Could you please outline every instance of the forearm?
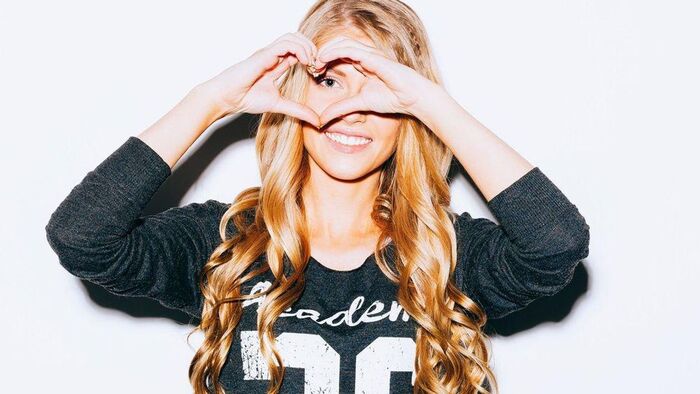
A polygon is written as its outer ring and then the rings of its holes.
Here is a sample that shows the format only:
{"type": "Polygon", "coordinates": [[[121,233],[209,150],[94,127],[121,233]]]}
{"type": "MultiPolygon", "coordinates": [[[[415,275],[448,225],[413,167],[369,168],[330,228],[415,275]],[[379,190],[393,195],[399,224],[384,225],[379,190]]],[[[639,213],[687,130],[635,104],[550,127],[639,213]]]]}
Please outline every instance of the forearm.
{"type": "Polygon", "coordinates": [[[201,86],[192,89],[179,103],[152,125],[136,136],[152,148],[172,169],[180,158],[206,129],[220,117],[218,109],[213,103],[211,97],[201,86]]]}
{"type": "Polygon", "coordinates": [[[472,116],[439,85],[431,85],[426,91],[423,99],[412,112],[428,127],[450,148],[454,155],[470,176],[486,199],[488,201],[535,167],[522,156],[472,116]]]}

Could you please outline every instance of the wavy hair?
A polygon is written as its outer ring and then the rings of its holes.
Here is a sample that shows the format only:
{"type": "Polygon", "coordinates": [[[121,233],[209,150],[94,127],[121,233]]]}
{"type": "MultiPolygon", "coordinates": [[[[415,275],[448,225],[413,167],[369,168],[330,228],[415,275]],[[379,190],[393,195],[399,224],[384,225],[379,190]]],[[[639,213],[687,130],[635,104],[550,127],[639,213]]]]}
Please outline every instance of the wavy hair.
{"type": "MultiPolygon", "coordinates": [[[[450,210],[450,192],[447,177],[453,155],[447,146],[421,122],[411,116],[401,116],[395,150],[381,168],[378,194],[373,205],[372,218],[381,231],[374,253],[379,269],[398,286],[397,301],[417,323],[414,393],[491,393],[484,386],[498,390],[494,374],[489,367],[491,342],[482,329],[487,320],[483,310],[457,287],[452,279],[456,263],[455,213],[450,210]],[[393,267],[382,248],[389,240],[394,241],[393,267]]],[[[309,240],[301,191],[309,175],[308,155],[304,148],[301,120],[278,113],[264,113],[257,128],[255,144],[262,186],[248,188],[239,193],[221,219],[219,230],[221,242],[202,269],[199,286],[204,298],[201,322],[191,333],[201,329],[205,338],[190,364],[189,377],[196,394],[208,393],[212,383],[217,394],[224,393],[218,379],[241,317],[243,300],[264,295],[257,317],[260,350],[267,363],[270,374],[268,393],[278,393],[284,376],[284,363],[275,345],[273,326],[279,315],[299,298],[305,284],[304,272],[310,257],[309,240]],[[241,295],[241,284],[269,270],[275,276],[274,282],[265,292],[241,295]],[[232,221],[237,231],[227,238],[227,225],[232,221]],[[265,254],[265,263],[256,265],[256,259],[265,254]]],[[[368,36],[380,50],[434,82],[442,85],[423,24],[411,7],[398,0],[319,0],[307,11],[298,30],[317,44],[348,29],[356,29],[368,36]]],[[[306,95],[307,71],[298,62],[281,78],[280,91],[283,96],[301,101],[306,95]]]]}

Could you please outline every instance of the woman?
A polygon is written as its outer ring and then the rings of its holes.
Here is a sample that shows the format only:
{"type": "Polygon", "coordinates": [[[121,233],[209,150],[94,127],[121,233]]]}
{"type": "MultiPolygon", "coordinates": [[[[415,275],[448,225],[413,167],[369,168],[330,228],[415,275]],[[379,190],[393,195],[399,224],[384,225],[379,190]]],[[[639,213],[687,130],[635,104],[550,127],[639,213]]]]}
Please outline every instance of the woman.
{"type": "Polygon", "coordinates": [[[48,240],[66,269],[117,294],[147,296],[197,317],[205,338],[189,368],[194,392],[346,392],[383,393],[396,392],[487,393],[498,388],[490,366],[489,340],[482,330],[487,318],[498,318],[521,308],[537,298],[559,292],[570,280],[576,264],[588,254],[589,227],[577,209],[541,171],[469,115],[442,87],[423,24],[411,8],[397,0],[318,0],[305,15],[298,32],[286,34],[213,78],[195,87],[178,105],[140,135],[130,138],[75,187],[54,213],[46,228],[48,240]],[[262,185],[242,191],[231,204],[210,200],[142,217],[140,213],[187,149],[217,119],[239,112],[262,113],[255,140],[262,185]],[[451,211],[447,172],[454,155],[475,182],[500,224],[451,211]]]}

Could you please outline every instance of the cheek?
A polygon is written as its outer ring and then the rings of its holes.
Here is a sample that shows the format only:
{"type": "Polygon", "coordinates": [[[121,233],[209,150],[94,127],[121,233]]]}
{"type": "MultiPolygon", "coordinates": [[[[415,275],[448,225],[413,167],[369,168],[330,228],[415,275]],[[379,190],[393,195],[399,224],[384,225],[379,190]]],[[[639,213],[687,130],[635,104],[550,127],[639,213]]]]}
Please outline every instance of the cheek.
{"type": "Polygon", "coordinates": [[[306,105],[318,113],[326,106],[327,98],[324,97],[323,92],[319,91],[318,87],[313,81],[309,80],[306,91],[306,97],[304,103],[306,105]]]}
{"type": "Polygon", "coordinates": [[[321,113],[331,104],[342,99],[342,95],[337,87],[335,91],[331,88],[324,88],[316,84],[313,80],[309,79],[306,91],[306,98],[304,104],[306,105],[319,114],[321,113]]]}
{"type": "Polygon", "coordinates": [[[397,142],[400,131],[400,125],[399,121],[389,120],[384,119],[382,122],[381,127],[383,139],[383,145],[388,152],[393,152],[394,149],[397,142]]]}

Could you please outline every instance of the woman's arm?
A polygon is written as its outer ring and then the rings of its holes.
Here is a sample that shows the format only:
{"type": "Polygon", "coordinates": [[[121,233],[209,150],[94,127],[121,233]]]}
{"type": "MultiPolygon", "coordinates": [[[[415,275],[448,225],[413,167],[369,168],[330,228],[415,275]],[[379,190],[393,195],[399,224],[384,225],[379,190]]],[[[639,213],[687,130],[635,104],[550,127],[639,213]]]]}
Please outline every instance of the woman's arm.
{"type": "Polygon", "coordinates": [[[575,267],[589,252],[589,226],[577,208],[539,168],[532,165],[508,145],[469,114],[440,86],[432,84],[425,92],[424,99],[413,108],[415,115],[431,129],[449,147],[485,197],[489,208],[500,224],[484,218],[473,218],[465,211],[456,220],[458,248],[456,279],[467,295],[473,297],[486,311],[491,318],[500,317],[522,308],[538,297],[555,294],[570,282],[575,267]]]}
{"type": "Polygon", "coordinates": [[[199,274],[203,265],[221,240],[218,233],[219,222],[227,205],[214,200],[172,208],[154,215],[141,216],[142,211],[162,184],[171,174],[175,164],[201,134],[221,115],[208,90],[200,85],[193,89],[172,109],[137,137],[132,136],[77,184],[53,213],[45,229],[48,242],[59,258],[60,264],[73,275],[99,285],[111,292],[120,295],[149,297],[168,307],[182,310],[197,317],[201,310],[201,296],[199,288],[199,274]]]}
{"type": "Polygon", "coordinates": [[[466,211],[456,217],[455,226],[457,241],[457,265],[455,271],[455,281],[467,295],[483,308],[489,318],[498,318],[523,308],[539,297],[552,295],[560,291],[571,281],[575,266],[589,254],[589,226],[576,207],[565,196],[536,166],[486,203],[500,224],[485,218],[474,218],[466,211]]]}
{"type": "MultiPolygon", "coordinates": [[[[49,244],[56,253],[62,266],[73,275],[99,285],[115,294],[150,297],[168,307],[182,310],[193,316],[199,316],[201,309],[201,295],[198,287],[201,268],[221,240],[219,234],[219,223],[227,205],[214,200],[172,208],[154,215],[141,216],[142,211],[160,186],[171,173],[170,167],[158,154],[141,140],[132,136],[85,177],[69,194],[52,214],[45,230],[49,244]]],[[[234,227],[229,225],[228,237],[233,235],[234,227]]]]}
{"type": "Polygon", "coordinates": [[[73,275],[100,285],[114,294],[149,297],[168,307],[182,310],[197,317],[202,309],[198,278],[201,268],[220,241],[218,225],[227,205],[214,200],[173,208],[154,215],[140,216],[143,210],[164,181],[171,175],[172,167],[219,114],[205,92],[196,87],[162,118],[137,137],[132,136],[76,185],[53,213],[45,229],[48,242],[59,258],[60,264],[73,275]]]}
{"type": "MultiPolygon", "coordinates": [[[[199,289],[199,276],[202,267],[220,241],[219,222],[229,205],[213,200],[170,209],[154,215],[141,216],[142,211],[163,182],[171,175],[172,168],[198,137],[216,120],[231,113],[246,112],[282,112],[317,124],[317,115],[304,106],[281,97],[274,81],[296,62],[296,56],[303,58],[305,65],[313,50],[310,41],[298,33],[289,33],[191,90],[175,107],[137,137],[131,137],[83,179],[58,206],[45,227],[47,239],[63,266],[74,275],[98,284],[117,294],[155,298],[166,306],[184,310],[195,317],[201,312],[201,295],[199,289]]],[[[234,234],[235,228],[229,221],[226,233],[228,239],[234,234]]]]}
{"type": "Polygon", "coordinates": [[[432,83],[429,88],[423,90],[423,99],[413,109],[415,115],[439,137],[451,150],[488,201],[525,174],[534,168],[527,160],[472,116],[441,87],[432,83]]]}
{"type": "Polygon", "coordinates": [[[341,115],[361,110],[409,114],[416,117],[432,130],[449,148],[474,180],[501,225],[486,219],[473,219],[465,211],[455,222],[457,232],[458,264],[455,273],[457,282],[485,308],[489,317],[502,316],[525,305],[537,297],[558,291],[569,281],[575,265],[588,254],[589,228],[577,209],[548,178],[469,114],[439,85],[421,75],[411,68],[387,57],[378,49],[347,37],[330,41],[319,48],[318,60],[323,64],[341,58],[350,58],[370,76],[371,83],[366,83],[356,95],[342,99],[328,106],[320,116],[322,125],[341,115]]]}
{"type": "Polygon", "coordinates": [[[152,125],[137,136],[150,147],[166,162],[170,169],[174,168],[175,164],[210,125],[222,116],[221,110],[217,106],[212,94],[207,90],[207,86],[203,84],[192,89],[179,103],[152,125]]]}

